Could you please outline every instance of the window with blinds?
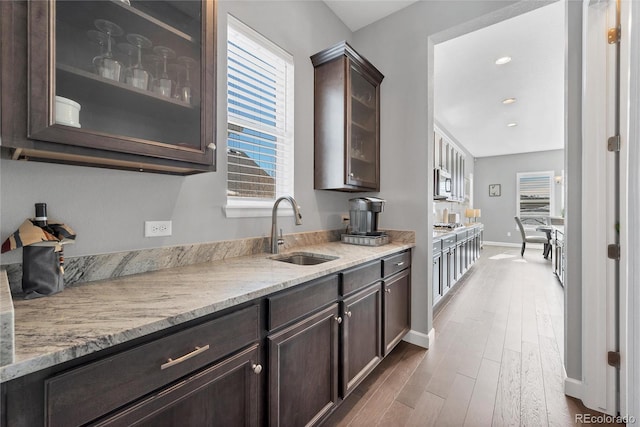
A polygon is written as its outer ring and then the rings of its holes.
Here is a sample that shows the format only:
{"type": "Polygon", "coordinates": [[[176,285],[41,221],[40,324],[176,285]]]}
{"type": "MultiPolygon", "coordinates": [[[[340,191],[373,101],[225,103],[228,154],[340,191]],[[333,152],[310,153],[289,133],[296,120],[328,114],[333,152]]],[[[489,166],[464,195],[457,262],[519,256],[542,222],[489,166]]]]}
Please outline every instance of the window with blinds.
{"type": "Polygon", "coordinates": [[[521,220],[523,225],[534,226],[547,224],[548,219],[554,211],[554,205],[553,181],[554,171],[544,171],[542,172],[537,172],[517,173],[517,204],[516,211],[521,220]]]}
{"type": "Polygon", "coordinates": [[[227,105],[228,123],[227,156],[228,167],[227,180],[227,193],[228,203],[252,205],[271,203],[282,194],[293,195],[293,57],[279,47],[233,17],[228,15],[227,73],[227,105]]]}

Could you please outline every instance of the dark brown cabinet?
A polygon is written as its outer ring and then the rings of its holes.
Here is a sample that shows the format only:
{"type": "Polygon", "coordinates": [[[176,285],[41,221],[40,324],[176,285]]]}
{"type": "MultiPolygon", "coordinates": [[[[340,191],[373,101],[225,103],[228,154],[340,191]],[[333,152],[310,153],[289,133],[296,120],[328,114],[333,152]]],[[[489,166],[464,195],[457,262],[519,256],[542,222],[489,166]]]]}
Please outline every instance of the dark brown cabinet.
{"type": "Polygon", "coordinates": [[[372,64],[359,54],[345,41],[312,56],[311,60],[315,68],[314,105],[314,154],[315,166],[314,189],[348,191],[378,191],[380,186],[380,85],[384,77],[372,64]]]}
{"type": "Polygon", "coordinates": [[[341,393],[344,398],[375,368],[382,358],[382,348],[381,344],[382,334],[382,292],[379,280],[371,286],[344,300],[343,320],[342,359],[342,373],[341,393]]]}
{"type": "Polygon", "coordinates": [[[411,302],[410,295],[410,269],[406,269],[400,273],[385,279],[383,283],[383,288],[385,293],[383,301],[384,307],[384,326],[383,330],[384,348],[384,355],[388,354],[404,336],[410,329],[411,316],[410,303],[411,302]]]}
{"type": "Polygon", "coordinates": [[[180,174],[215,170],[215,1],[138,0],[122,1],[12,1],[2,2],[2,129],[3,149],[8,150],[14,159],[28,159],[180,174]]]}
{"type": "Polygon", "coordinates": [[[267,337],[269,352],[269,426],[302,426],[316,424],[333,410],[338,402],[338,373],[339,365],[338,354],[339,326],[343,319],[339,315],[339,304],[333,303],[322,311],[303,320],[279,332],[267,337]]]}

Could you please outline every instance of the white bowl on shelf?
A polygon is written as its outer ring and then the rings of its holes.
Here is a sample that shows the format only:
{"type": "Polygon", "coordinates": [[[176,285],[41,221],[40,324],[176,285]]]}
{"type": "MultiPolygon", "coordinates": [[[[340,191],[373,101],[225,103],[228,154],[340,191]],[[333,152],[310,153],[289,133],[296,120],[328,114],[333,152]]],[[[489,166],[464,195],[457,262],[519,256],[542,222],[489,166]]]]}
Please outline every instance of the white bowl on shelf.
{"type": "Polygon", "coordinates": [[[80,104],[70,99],[59,96],[56,96],[55,113],[55,123],[73,127],[80,128],[79,115],[81,108],[80,104]]]}

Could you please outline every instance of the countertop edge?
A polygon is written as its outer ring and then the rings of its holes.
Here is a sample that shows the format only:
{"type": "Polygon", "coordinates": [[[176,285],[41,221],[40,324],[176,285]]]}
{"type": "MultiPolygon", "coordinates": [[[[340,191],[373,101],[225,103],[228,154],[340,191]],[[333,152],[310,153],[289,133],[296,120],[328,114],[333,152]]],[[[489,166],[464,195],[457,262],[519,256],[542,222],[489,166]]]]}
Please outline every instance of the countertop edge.
{"type": "MultiPolygon", "coordinates": [[[[387,250],[338,264],[321,271],[308,274],[302,274],[292,279],[281,282],[270,284],[260,289],[230,298],[223,299],[201,307],[178,314],[158,319],[137,327],[118,331],[112,334],[96,337],[60,350],[25,359],[0,367],[0,384],[65,362],[67,362],[136,339],[230,308],[321,277],[342,271],[351,267],[390,255],[416,246],[415,242],[392,242],[387,250]]],[[[312,251],[315,245],[294,248],[292,252],[305,251],[312,251]]]]}

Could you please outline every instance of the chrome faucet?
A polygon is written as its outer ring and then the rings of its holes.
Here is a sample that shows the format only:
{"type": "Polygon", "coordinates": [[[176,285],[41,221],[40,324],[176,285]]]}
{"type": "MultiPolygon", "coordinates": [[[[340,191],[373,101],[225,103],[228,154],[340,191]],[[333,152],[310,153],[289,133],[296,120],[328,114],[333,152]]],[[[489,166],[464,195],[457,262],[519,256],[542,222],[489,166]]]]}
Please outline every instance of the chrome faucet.
{"type": "Polygon", "coordinates": [[[296,225],[302,225],[302,216],[300,212],[299,207],[297,203],[293,197],[289,196],[284,196],[277,199],[274,204],[272,212],[272,219],[271,242],[271,253],[275,254],[279,254],[279,245],[284,244],[284,240],[282,237],[282,232],[280,229],[280,236],[278,239],[277,232],[278,229],[277,224],[277,209],[279,205],[282,200],[288,200],[294,210],[295,222],[296,225]]]}

